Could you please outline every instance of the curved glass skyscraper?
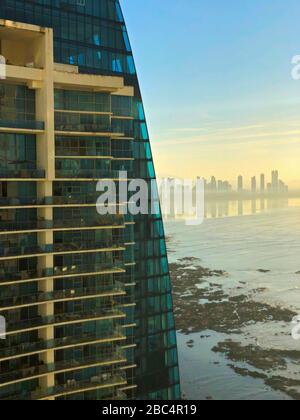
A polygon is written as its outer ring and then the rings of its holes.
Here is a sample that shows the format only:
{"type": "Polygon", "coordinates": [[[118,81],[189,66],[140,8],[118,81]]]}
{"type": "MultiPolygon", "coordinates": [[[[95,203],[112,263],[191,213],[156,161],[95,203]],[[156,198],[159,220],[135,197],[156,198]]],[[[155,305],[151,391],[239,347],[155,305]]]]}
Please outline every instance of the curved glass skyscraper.
{"type": "Polygon", "coordinates": [[[122,215],[100,216],[96,211],[96,184],[99,179],[116,178],[119,171],[126,171],[129,178],[142,178],[150,184],[156,179],[144,110],[131,48],[120,5],[118,0],[0,0],[0,36],[1,54],[6,60],[6,73],[0,83],[0,315],[6,319],[6,340],[0,340],[0,399],[156,399],[180,399],[180,385],[171,286],[163,224],[159,208],[155,214],[126,217],[122,215]]]}

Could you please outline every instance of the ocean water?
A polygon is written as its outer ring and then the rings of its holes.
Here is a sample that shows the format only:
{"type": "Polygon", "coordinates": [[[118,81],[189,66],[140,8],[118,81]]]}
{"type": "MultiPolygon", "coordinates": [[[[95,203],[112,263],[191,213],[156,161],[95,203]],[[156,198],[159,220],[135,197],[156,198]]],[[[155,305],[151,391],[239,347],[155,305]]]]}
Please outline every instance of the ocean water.
{"type": "MultiPolygon", "coordinates": [[[[289,200],[245,202],[208,203],[206,207],[206,220],[202,225],[189,227],[182,221],[166,221],[166,233],[170,238],[170,262],[175,262],[182,258],[193,257],[201,259],[200,265],[213,269],[225,270],[229,276],[225,278],[214,278],[212,282],[221,284],[224,291],[230,295],[250,295],[252,300],[291,309],[300,315],[300,249],[300,199],[289,200]],[[262,292],[257,293],[257,289],[266,289],[262,292]],[[257,270],[270,271],[263,273],[257,270]]],[[[238,337],[233,337],[229,334],[221,334],[211,331],[186,336],[178,333],[179,356],[183,391],[188,399],[267,399],[271,400],[282,399],[289,399],[285,393],[275,391],[264,384],[263,380],[240,376],[227,366],[230,362],[223,355],[214,353],[210,350],[219,342],[231,338],[246,344],[258,344],[265,349],[277,349],[300,350],[300,341],[293,340],[291,335],[292,323],[269,322],[250,325],[243,329],[242,334],[238,337]],[[192,349],[187,346],[187,342],[192,339],[196,343],[192,349]]],[[[300,366],[291,361],[285,373],[289,378],[300,379],[300,366]]]]}

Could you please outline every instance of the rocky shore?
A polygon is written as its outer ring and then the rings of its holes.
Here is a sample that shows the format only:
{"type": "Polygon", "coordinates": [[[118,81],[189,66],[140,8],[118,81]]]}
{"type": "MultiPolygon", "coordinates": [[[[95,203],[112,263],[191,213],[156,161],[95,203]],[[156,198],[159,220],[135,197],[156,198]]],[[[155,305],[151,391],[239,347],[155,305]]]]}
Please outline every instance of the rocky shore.
{"type": "MultiPolygon", "coordinates": [[[[246,328],[258,324],[263,325],[271,322],[290,323],[293,317],[298,314],[288,309],[259,302],[251,299],[251,295],[246,294],[242,282],[237,287],[233,296],[222,286],[223,282],[225,286],[229,275],[225,271],[206,268],[202,266],[200,259],[190,258],[185,258],[169,265],[173,284],[174,305],[177,329],[181,333],[187,335],[198,333],[203,335],[205,331],[210,330],[220,333],[233,334],[236,340],[230,339],[219,343],[211,350],[216,353],[222,354],[228,359],[228,366],[239,375],[262,379],[266,385],[275,390],[280,390],[294,399],[300,400],[300,351],[275,349],[275,348],[266,349],[261,347],[258,341],[250,345],[246,345],[241,338],[246,328]],[[288,361],[292,361],[294,366],[299,365],[298,372],[288,372],[288,361]]],[[[194,344],[192,339],[187,342],[187,348],[192,348],[194,344]]],[[[260,274],[269,273],[269,270],[257,269],[260,274]]],[[[264,288],[253,291],[257,294],[264,292],[264,288]]],[[[281,333],[286,336],[286,331],[281,333]]]]}

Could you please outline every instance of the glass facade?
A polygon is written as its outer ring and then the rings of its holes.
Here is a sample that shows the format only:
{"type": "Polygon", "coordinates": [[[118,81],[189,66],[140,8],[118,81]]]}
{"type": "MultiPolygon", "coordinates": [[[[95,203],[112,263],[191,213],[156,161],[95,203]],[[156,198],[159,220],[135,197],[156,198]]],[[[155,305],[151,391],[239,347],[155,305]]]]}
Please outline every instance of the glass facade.
{"type": "MultiPolygon", "coordinates": [[[[28,398],[46,397],[40,388],[45,374],[49,371],[56,378],[52,386],[48,385],[48,395],[58,399],[124,399],[128,398],[149,399],[180,399],[180,384],[171,287],[163,223],[159,207],[155,215],[138,215],[133,220],[118,216],[98,216],[95,207],[76,207],[77,204],[94,204],[97,196],[94,181],[100,178],[117,178],[119,171],[127,170],[129,177],[145,179],[149,185],[156,179],[144,110],[131,48],[119,0],[34,0],[0,0],[0,18],[54,28],[54,62],[78,66],[81,73],[124,77],[125,85],[134,87],[134,97],[98,92],[55,89],[55,179],[51,196],[40,197],[36,183],[27,178],[43,178],[43,171],[36,157],[38,135],[0,134],[1,179],[0,192],[0,209],[0,230],[14,233],[0,238],[0,256],[15,250],[21,258],[0,260],[0,303],[9,322],[9,332],[19,331],[9,337],[5,343],[0,343],[0,371],[21,381],[1,387],[0,377],[0,398],[12,398],[18,395],[28,398]],[[22,306],[18,300],[12,300],[13,295],[28,299],[49,300],[53,306],[53,315],[42,314],[35,300],[32,306],[22,306]],[[53,363],[43,363],[35,353],[41,346],[56,348],[53,363]],[[57,278],[50,294],[32,279],[52,277],[57,278]],[[54,336],[47,341],[35,328],[42,323],[54,326],[54,336]],[[43,230],[54,229],[51,246],[46,249],[40,247],[40,240],[43,230]],[[120,335],[120,328],[125,341],[89,344],[89,340],[120,335]],[[89,389],[96,377],[108,385],[106,389],[89,389]],[[53,205],[51,220],[47,220],[47,211],[43,212],[36,206],[53,205]],[[23,357],[7,361],[2,355],[9,354],[11,348],[23,357]],[[39,366],[39,372],[27,371],[33,366],[39,366]],[[69,342],[77,344],[67,349],[62,348],[69,342]],[[9,209],[13,206],[24,205],[29,208],[9,209]],[[73,370],[64,373],[66,363],[73,370]],[[126,359],[127,369],[120,369],[126,359]],[[21,279],[22,284],[9,284],[21,279]],[[110,296],[102,296],[108,289],[110,296]],[[67,318],[69,325],[61,325],[67,318]],[[84,336],[87,343],[80,343],[84,336]],[[110,229],[95,229],[100,226],[110,229]]],[[[36,122],[34,92],[24,87],[2,84],[0,88],[0,124],[11,127],[17,124],[23,128],[43,128],[43,123],[36,122]]],[[[8,379],[3,377],[2,383],[9,383],[8,379]]]]}

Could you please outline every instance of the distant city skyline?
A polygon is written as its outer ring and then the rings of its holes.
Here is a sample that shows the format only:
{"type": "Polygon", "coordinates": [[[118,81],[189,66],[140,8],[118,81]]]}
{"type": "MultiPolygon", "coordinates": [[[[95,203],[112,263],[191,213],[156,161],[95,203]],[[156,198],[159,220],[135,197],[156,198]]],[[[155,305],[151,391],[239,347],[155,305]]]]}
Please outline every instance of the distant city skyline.
{"type": "Polygon", "coordinates": [[[238,175],[236,183],[232,183],[227,180],[218,179],[213,175],[208,181],[205,177],[204,180],[205,188],[207,192],[221,192],[225,193],[228,192],[232,192],[245,193],[243,192],[259,193],[280,194],[289,192],[289,187],[279,176],[279,171],[276,169],[271,172],[270,177],[270,182],[268,182],[268,179],[265,173],[261,173],[259,176],[255,175],[246,180],[249,182],[245,182],[246,178],[242,175],[238,175]]]}

